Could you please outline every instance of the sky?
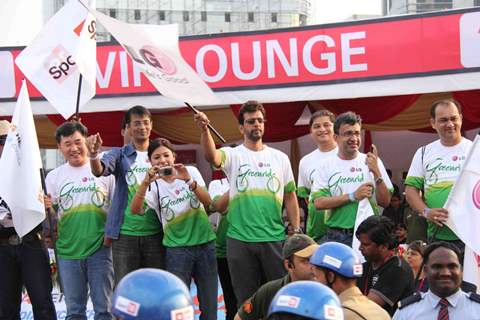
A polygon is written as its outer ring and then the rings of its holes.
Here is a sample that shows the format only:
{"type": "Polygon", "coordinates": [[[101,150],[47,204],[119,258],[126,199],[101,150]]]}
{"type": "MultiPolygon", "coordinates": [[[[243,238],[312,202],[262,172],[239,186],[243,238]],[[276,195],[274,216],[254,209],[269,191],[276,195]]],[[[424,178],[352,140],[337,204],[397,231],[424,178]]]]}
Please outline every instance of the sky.
{"type": "MultiPolygon", "coordinates": [[[[0,46],[19,46],[28,44],[35,36],[41,28],[43,24],[43,7],[42,5],[44,1],[50,2],[53,0],[0,0],[0,26],[2,30],[2,34],[0,37],[0,46]]],[[[355,14],[360,14],[381,15],[381,0],[311,0],[312,8],[311,12],[312,16],[312,23],[317,24],[343,21],[355,14]]]]}
{"type": "Polygon", "coordinates": [[[312,9],[313,23],[316,24],[336,22],[344,21],[355,14],[366,15],[382,15],[382,0],[312,0],[312,9]]]}

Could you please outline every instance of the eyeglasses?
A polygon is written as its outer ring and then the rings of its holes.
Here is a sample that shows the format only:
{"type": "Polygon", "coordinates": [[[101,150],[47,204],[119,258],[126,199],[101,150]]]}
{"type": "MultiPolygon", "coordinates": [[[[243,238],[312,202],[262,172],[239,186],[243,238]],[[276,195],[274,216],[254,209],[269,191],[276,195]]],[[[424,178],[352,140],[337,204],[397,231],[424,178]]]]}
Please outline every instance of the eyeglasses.
{"type": "Polygon", "coordinates": [[[360,131],[345,131],[347,132],[339,133],[340,136],[348,138],[351,138],[355,136],[356,137],[360,137],[361,133],[360,131]]]}
{"type": "Polygon", "coordinates": [[[266,122],[266,119],[260,118],[248,118],[250,119],[246,119],[245,118],[244,123],[246,123],[250,125],[254,125],[257,120],[259,124],[262,124],[266,122]]]}

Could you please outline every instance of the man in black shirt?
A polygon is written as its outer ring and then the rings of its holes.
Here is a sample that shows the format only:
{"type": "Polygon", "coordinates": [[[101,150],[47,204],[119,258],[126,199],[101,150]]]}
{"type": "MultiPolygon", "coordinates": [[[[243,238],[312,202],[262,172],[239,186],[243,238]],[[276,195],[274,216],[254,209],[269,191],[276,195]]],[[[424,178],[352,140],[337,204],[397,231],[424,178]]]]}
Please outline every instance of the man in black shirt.
{"type": "Polygon", "coordinates": [[[357,284],[360,289],[367,297],[381,306],[392,316],[396,309],[397,302],[413,293],[414,289],[414,278],[412,270],[408,264],[404,259],[394,255],[392,250],[394,245],[393,236],[393,224],[388,218],[381,216],[371,216],[362,222],[355,233],[360,242],[360,249],[366,261],[363,265],[363,276],[359,278],[357,284]]]}
{"type": "MultiPolygon", "coordinates": [[[[41,224],[22,238],[20,238],[14,229],[10,210],[6,202],[0,196],[0,315],[0,319],[5,320],[15,320],[20,319],[20,310],[22,294],[22,286],[25,285],[32,305],[34,320],[48,320],[57,319],[54,305],[51,294],[52,286],[48,254],[41,237],[41,224]]],[[[0,120],[0,156],[1,156],[10,124],[4,120],[0,120]]]]}

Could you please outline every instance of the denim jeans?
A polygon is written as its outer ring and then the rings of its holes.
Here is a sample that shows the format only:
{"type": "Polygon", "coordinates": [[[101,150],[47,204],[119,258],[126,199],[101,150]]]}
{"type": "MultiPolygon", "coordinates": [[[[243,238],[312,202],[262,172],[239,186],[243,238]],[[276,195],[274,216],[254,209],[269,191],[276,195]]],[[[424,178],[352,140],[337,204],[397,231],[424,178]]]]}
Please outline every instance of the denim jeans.
{"type": "Polygon", "coordinates": [[[165,269],[165,248],[162,243],[163,239],[163,232],[160,233],[148,236],[133,236],[121,234],[118,240],[114,240],[112,245],[113,253],[113,261],[115,281],[116,285],[127,274],[135,270],[142,268],[154,268],[165,269]]]}
{"type": "Polygon", "coordinates": [[[34,320],[50,320],[57,319],[54,305],[51,294],[52,286],[48,254],[45,248],[42,240],[37,240],[27,241],[17,245],[6,244],[0,245],[0,319],[5,320],[20,320],[20,311],[22,291],[22,286],[25,285],[32,305],[34,320]]]}
{"type": "Polygon", "coordinates": [[[321,244],[327,242],[337,242],[342,243],[350,247],[352,247],[353,239],[353,231],[349,232],[334,228],[328,228],[325,236],[320,239],[319,244],[321,244]]]}
{"type": "Polygon", "coordinates": [[[215,241],[211,241],[205,244],[195,246],[183,247],[167,247],[166,252],[166,269],[177,276],[184,281],[189,288],[192,276],[197,286],[198,297],[201,313],[200,320],[217,320],[217,314],[218,277],[217,271],[215,241]]]}
{"type": "Polygon", "coordinates": [[[110,320],[114,318],[111,312],[111,298],[113,290],[113,269],[111,248],[103,246],[89,257],[82,259],[64,259],[59,257],[59,270],[64,291],[67,313],[66,320],[86,320],[86,306],[88,298],[88,292],[90,288],[90,295],[95,313],[94,320],[110,320]]]}

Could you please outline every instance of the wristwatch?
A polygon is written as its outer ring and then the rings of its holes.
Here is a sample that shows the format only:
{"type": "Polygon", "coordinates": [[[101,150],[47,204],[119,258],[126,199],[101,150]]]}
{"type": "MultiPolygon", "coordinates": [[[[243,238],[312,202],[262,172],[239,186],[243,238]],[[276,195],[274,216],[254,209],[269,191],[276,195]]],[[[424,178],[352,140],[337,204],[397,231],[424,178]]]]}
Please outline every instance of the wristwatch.
{"type": "Polygon", "coordinates": [[[431,209],[427,207],[426,206],[423,210],[423,215],[426,219],[428,216],[428,214],[431,209]]]}
{"type": "Polygon", "coordinates": [[[299,234],[303,234],[303,231],[301,227],[298,227],[293,229],[294,233],[299,234]]]}

